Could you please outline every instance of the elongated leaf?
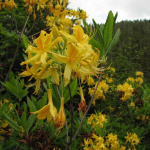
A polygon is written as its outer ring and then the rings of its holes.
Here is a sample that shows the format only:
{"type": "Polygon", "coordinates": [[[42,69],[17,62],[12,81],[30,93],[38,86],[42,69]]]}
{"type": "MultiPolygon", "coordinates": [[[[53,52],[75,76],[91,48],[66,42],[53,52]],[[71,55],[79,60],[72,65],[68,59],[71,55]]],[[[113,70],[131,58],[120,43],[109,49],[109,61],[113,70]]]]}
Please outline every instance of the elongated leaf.
{"type": "Polygon", "coordinates": [[[57,92],[56,88],[54,84],[52,84],[51,83],[50,88],[52,91],[52,97],[54,105],[58,110],[60,106],[60,99],[57,92]]]}
{"type": "Polygon", "coordinates": [[[30,99],[31,98],[27,97],[27,103],[30,110],[30,112],[32,112],[36,111],[36,108],[34,104],[30,99]]]}
{"type": "Polygon", "coordinates": [[[96,48],[100,50],[100,55],[102,58],[103,54],[103,49],[99,42],[97,40],[93,39],[92,38],[89,42],[89,44],[93,45],[92,46],[92,50],[93,48],[96,52],[98,50],[94,49],[96,48]]]}
{"type": "Polygon", "coordinates": [[[8,121],[6,119],[6,122],[10,127],[16,131],[20,132],[20,130],[15,126],[8,121]]]}
{"type": "Polygon", "coordinates": [[[31,114],[28,119],[27,122],[27,126],[26,130],[27,128],[27,134],[33,125],[36,119],[36,115],[35,114],[31,114]]]}
{"type": "Polygon", "coordinates": [[[103,39],[104,26],[103,24],[100,24],[100,28],[99,26],[100,33],[103,39]]]}
{"type": "Polygon", "coordinates": [[[23,112],[22,116],[21,117],[21,124],[24,129],[25,130],[26,130],[27,124],[27,116],[26,112],[23,112]]]}
{"type": "Polygon", "coordinates": [[[119,28],[116,32],[116,33],[113,38],[107,49],[106,54],[118,43],[121,32],[119,28]]]}
{"type": "Polygon", "coordinates": [[[106,51],[107,48],[110,43],[111,39],[112,41],[113,31],[113,22],[114,24],[113,19],[113,14],[111,10],[108,15],[107,20],[104,27],[104,34],[103,38],[104,42],[104,50],[106,51]]]}
{"type": "Polygon", "coordinates": [[[20,131],[19,129],[22,129],[19,125],[10,118],[6,113],[2,112],[6,119],[13,125],[20,131]]]}
{"type": "Polygon", "coordinates": [[[27,37],[23,34],[22,38],[23,44],[27,50],[29,43],[30,45],[30,42],[27,37]]]}
{"type": "Polygon", "coordinates": [[[118,12],[117,12],[114,17],[114,22],[113,27],[115,24],[116,20],[118,16],[118,12]]]}
{"type": "Polygon", "coordinates": [[[102,47],[104,47],[103,35],[101,33],[100,29],[94,19],[92,19],[94,25],[96,29],[99,36],[99,41],[102,47]]]}

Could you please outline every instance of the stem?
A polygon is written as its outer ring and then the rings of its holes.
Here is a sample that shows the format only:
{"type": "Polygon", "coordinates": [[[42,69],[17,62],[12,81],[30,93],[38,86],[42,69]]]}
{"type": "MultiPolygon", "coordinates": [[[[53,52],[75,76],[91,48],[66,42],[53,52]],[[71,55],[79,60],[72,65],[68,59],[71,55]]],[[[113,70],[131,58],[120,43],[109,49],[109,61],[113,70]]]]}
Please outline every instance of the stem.
{"type": "MultiPolygon", "coordinates": [[[[7,74],[4,81],[5,84],[11,71],[13,67],[17,54],[19,47],[21,43],[22,36],[27,23],[30,15],[29,14],[26,20],[22,30],[19,38],[18,43],[16,50],[14,54],[13,60],[10,66],[7,74]]],[[[2,85],[0,89],[0,94],[4,86],[2,85]]]]}
{"type": "Polygon", "coordinates": [[[55,86],[57,90],[58,95],[61,101],[61,97],[57,84],[55,84],[55,86]]]}
{"type": "MultiPolygon", "coordinates": [[[[40,31],[32,35],[28,36],[28,38],[29,38],[42,32],[40,31]]],[[[50,28],[51,27],[48,27],[44,29],[42,30],[46,30],[50,28]]]]}
{"type": "Polygon", "coordinates": [[[70,107],[71,121],[71,127],[70,140],[69,144],[71,144],[72,139],[73,127],[73,99],[71,93],[70,84],[68,84],[69,91],[70,99],[70,107]]]}
{"type": "Polygon", "coordinates": [[[91,106],[94,99],[95,94],[99,84],[101,80],[101,76],[103,75],[100,75],[99,79],[93,94],[90,102],[86,112],[85,113],[78,128],[73,138],[72,139],[71,143],[74,141],[77,136],[79,131],[86,116],[91,106]]]}

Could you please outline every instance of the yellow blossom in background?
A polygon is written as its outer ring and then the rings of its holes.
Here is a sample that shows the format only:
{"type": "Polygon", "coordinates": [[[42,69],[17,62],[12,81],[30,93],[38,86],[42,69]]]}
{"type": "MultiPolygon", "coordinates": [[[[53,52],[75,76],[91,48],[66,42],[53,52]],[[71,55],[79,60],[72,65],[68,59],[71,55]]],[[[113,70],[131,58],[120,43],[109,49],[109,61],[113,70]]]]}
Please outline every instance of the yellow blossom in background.
{"type": "Polygon", "coordinates": [[[137,77],[135,80],[135,82],[139,85],[137,86],[141,86],[143,83],[143,79],[141,77],[137,77]]]}
{"type": "Polygon", "coordinates": [[[131,107],[134,107],[135,105],[134,101],[133,103],[132,101],[130,104],[131,107]]]}
{"type": "Polygon", "coordinates": [[[136,76],[144,77],[142,76],[144,75],[143,72],[137,71],[136,74],[136,76]]]}
{"type": "Polygon", "coordinates": [[[127,101],[125,100],[132,98],[130,97],[134,95],[132,94],[134,90],[135,89],[131,86],[133,85],[131,85],[126,82],[122,85],[120,83],[117,87],[117,91],[119,92],[123,92],[123,94],[121,98],[119,98],[123,101],[127,101]]]}
{"type": "Polygon", "coordinates": [[[109,108],[111,112],[114,111],[114,108],[110,106],[109,107],[109,108]]]}
{"type": "Polygon", "coordinates": [[[125,137],[126,141],[127,144],[127,142],[131,143],[132,146],[138,145],[140,142],[137,135],[134,133],[128,133],[127,131],[127,136],[125,137]]]}
{"type": "MultiPolygon", "coordinates": [[[[95,105],[95,101],[98,99],[103,98],[101,99],[105,100],[105,95],[103,94],[106,94],[108,92],[109,86],[110,85],[106,84],[106,80],[102,80],[99,84],[99,85],[95,94],[94,99],[92,103],[95,105]]],[[[95,83],[95,87],[91,88],[89,88],[89,93],[92,97],[92,93],[93,94],[96,87],[97,83],[95,83]]]]}
{"type": "Polygon", "coordinates": [[[119,142],[118,141],[117,135],[113,135],[113,133],[109,134],[108,135],[106,138],[106,144],[108,147],[111,146],[111,148],[115,150],[116,149],[117,150],[120,146],[119,142]]]}
{"type": "Polygon", "coordinates": [[[95,128],[95,126],[100,127],[98,128],[103,128],[104,123],[107,123],[107,118],[106,120],[105,115],[102,115],[101,113],[97,114],[99,115],[93,114],[88,118],[88,120],[87,124],[92,124],[92,127],[95,128]]]}
{"type": "Polygon", "coordinates": [[[5,0],[4,5],[5,6],[10,10],[8,11],[12,11],[13,8],[17,8],[17,4],[13,1],[15,0],[5,0]]]}
{"type": "Polygon", "coordinates": [[[113,72],[115,72],[115,68],[111,67],[108,67],[107,70],[109,70],[113,72]]]}
{"type": "Polygon", "coordinates": [[[109,83],[112,83],[113,81],[113,79],[111,78],[106,77],[106,81],[109,83]]]}
{"type": "Polygon", "coordinates": [[[125,80],[128,82],[134,83],[135,81],[135,79],[131,77],[129,77],[125,80]]]}

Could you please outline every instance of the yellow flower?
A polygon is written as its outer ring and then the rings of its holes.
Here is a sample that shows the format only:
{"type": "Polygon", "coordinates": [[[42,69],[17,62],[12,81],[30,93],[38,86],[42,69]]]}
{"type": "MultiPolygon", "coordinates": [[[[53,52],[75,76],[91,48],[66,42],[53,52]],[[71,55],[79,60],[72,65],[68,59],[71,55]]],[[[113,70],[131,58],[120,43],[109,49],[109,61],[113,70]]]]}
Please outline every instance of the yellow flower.
{"type": "Polygon", "coordinates": [[[68,47],[66,52],[67,56],[60,55],[55,53],[52,54],[54,59],[56,59],[58,61],[66,64],[65,67],[64,74],[65,86],[70,82],[70,78],[72,70],[78,69],[77,68],[77,62],[79,58],[78,59],[79,54],[79,50],[77,46],[73,43],[70,43],[68,47]]]}
{"type": "Polygon", "coordinates": [[[57,109],[54,107],[52,99],[52,93],[51,89],[46,90],[48,91],[48,100],[49,100],[48,104],[39,110],[35,112],[30,112],[34,114],[39,114],[37,115],[37,119],[42,120],[46,119],[46,117],[48,122],[52,119],[54,119],[54,121],[57,115],[57,109]]]}
{"type": "Polygon", "coordinates": [[[139,86],[143,83],[143,79],[140,77],[138,77],[134,80],[137,82],[139,86]]]}
{"type": "Polygon", "coordinates": [[[129,82],[134,83],[135,81],[135,79],[131,77],[129,77],[126,79],[128,83],[129,80],[129,82]]]}
{"type": "Polygon", "coordinates": [[[134,107],[135,105],[134,101],[133,103],[132,101],[130,104],[131,107],[134,107]]]}
{"type": "Polygon", "coordinates": [[[10,10],[8,11],[13,11],[11,10],[15,7],[16,9],[17,5],[14,1],[15,0],[5,0],[5,6],[10,10]]]}
{"type": "Polygon", "coordinates": [[[36,39],[35,39],[34,43],[35,43],[37,47],[32,47],[34,46],[29,45],[26,51],[27,53],[27,51],[31,53],[36,54],[34,56],[24,62],[21,63],[21,65],[26,64],[33,62],[38,62],[38,61],[45,65],[46,63],[47,57],[47,53],[52,53],[51,49],[55,47],[55,44],[63,40],[62,39],[61,37],[57,37],[54,41],[51,41],[52,34],[49,34],[42,30],[39,37],[36,39]]]}
{"type": "Polygon", "coordinates": [[[59,112],[55,120],[54,121],[54,125],[55,127],[59,127],[61,129],[65,123],[65,119],[64,106],[64,97],[61,97],[61,104],[59,112]]]}
{"type": "Polygon", "coordinates": [[[136,73],[136,77],[137,76],[143,77],[143,72],[137,71],[136,73]]]}

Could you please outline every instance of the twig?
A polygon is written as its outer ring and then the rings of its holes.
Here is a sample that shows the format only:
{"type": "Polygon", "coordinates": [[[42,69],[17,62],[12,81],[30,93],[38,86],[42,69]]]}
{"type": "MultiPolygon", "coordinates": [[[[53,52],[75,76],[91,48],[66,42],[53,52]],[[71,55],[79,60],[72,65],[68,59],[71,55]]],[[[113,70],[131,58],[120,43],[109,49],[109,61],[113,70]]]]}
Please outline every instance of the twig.
{"type": "MultiPolygon", "coordinates": [[[[29,38],[40,33],[41,31],[38,32],[32,35],[28,36],[28,38],[29,38]]],[[[44,29],[42,30],[46,30],[50,28],[51,27],[48,27],[44,29]]]]}
{"type": "Polygon", "coordinates": [[[58,95],[61,101],[61,97],[57,84],[54,84],[57,90],[58,95]]]}
{"type": "MultiPolygon", "coordinates": [[[[26,35],[28,35],[36,24],[38,23],[41,18],[39,16],[39,19],[35,21],[30,29],[27,33],[26,35]]],[[[47,11],[47,10],[42,14],[44,15],[47,11]]]]}
{"type": "Polygon", "coordinates": [[[93,94],[90,102],[86,112],[85,113],[78,128],[73,138],[72,139],[71,143],[74,141],[77,136],[79,131],[86,116],[89,110],[94,99],[95,94],[99,84],[101,80],[101,76],[103,75],[100,75],[98,82],[93,94]]]}
{"type": "MultiPolygon", "coordinates": [[[[28,16],[23,27],[22,31],[20,35],[20,38],[19,38],[17,47],[14,55],[13,60],[10,66],[7,74],[4,81],[5,84],[11,71],[13,67],[17,54],[19,47],[21,43],[21,39],[25,28],[28,21],[30,15],[28,15],[28,16]]],[[[0,94],[4,86],[2,85],[0,90],[0,94]]]]}

